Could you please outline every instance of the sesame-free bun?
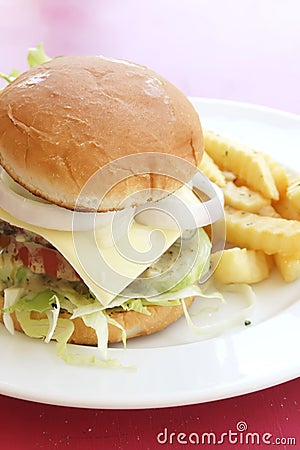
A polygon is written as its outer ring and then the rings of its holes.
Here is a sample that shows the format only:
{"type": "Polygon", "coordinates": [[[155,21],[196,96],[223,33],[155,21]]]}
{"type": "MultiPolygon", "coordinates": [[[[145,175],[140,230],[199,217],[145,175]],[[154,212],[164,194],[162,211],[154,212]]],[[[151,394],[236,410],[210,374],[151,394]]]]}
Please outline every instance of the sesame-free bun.
{"type": "MultiPolygon", "coordinates": [[[[164,190],[156,193],[156,198],[165,196],[164,191],[172,192],[181,185],[176,179],[185,182],[192,178],[194,168],[201,160],[203,149],[203,138],[198,114],[184,94],[173,85],[148,68],[126,61],[102,57],[59,57],[25,72],[3,90],[0,96],[0,163],[14,180],[36,195],[66,208],[73,209],[106,211],[122,208],[124,199],[133,192],[156,188],[164,190]],[[157,160],[157,167],[153,167],[153,161],[139,160],[137,166],[122,161],[101,171],[101,175],[88,185],[79,198],[82,189],[95,173],[108,164],[125,156],[149,152],[162,153],[176,156],[176,160],[165,163],[159,154],[157,160]],[[158,175],[156,169],[165,165],[173,178],[158,175]],[[180,168],[179,158],[191,164],[190,170],[180,168]],[[118,184],[106,195],[112,183],[116,183],[116,173],[118,184]]],[[[153,200],[153,195],[146,190],[131,204],[138,204],[153,200]]]]}
{"type": "MultiPolygon", "coordinates": [[[[165,328],[182,316],[183,312],[182,306],[148,306],[149,315],[144,314],[133,311],[114,312],[111,317],[119,323],[125,330],[128,338],[152,334],[165,328]]],[[[68,343],[84,345],[97,346],[97,337],[93,328],[86,326],[81,318],[77,318],[73,320],[74,326],[74,331],[68,343]]],[[[120,329],[113,325],[109,325],[109,343],[115,343],[122,341],[122,333],[120,329]]],[[[14,313],[11,316],[13,320],[16,331],[24,332],[14,313]]],[[[39,319],[47,316],[32,311],[31,315],[32,319],[39,319]]],[[[3,308],[3,296],[0,296],[0,322],[3,322],[3,315],[1,315],[1,308],[3,308]]],[[[189,307],[193,300],[192,296],[185,299],[186,306],[189,307]]],[[[59,317],[64,318],[69,318],[71,314],[65,313],[61,313],[59,317]]]]}

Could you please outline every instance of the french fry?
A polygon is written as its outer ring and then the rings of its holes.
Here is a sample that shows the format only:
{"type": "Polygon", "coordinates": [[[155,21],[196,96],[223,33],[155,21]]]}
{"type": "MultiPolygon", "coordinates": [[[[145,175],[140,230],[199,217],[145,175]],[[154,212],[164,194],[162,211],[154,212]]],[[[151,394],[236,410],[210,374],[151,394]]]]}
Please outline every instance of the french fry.
{"type": "Polygon", "coordinates": [[[274,255],[275,262],[278,269],[282,277],[286,282],[290,282],[294,281],[300,277],[300,252],[292,254],[278,254],[274,255]]]}
{"type": "Polygon", "coordinates": [[[299,211],[300,211],[300,177],[296,178],[298,179],[293,180],[291,184],[288,186],[286,196],[294,207],[295,208],[299,211]]]}
{"type": "Polygon", "coordinates": [[[274,217],[280,218],[281,217],[280,215],[275,209],[272,205],[269,205],[262,208],[262,209],[258,211],[258,214],[263,216],[274,217]]]}
{"type": "Polygon", "coordinates": [[[228,241],[240,247],[246,247],[250,249],[261,250],[268,254],[285,253],[292,253],[300,251],[300,222],[293,220],[263,216],[256,214],[240,211],[230,207],[225,208],[226,221],[227,241],[228,241]]]}
{"type": "Polygon", "coordinates": [[[226,171],[222,171],[223,174],[225,178],[226,183],[227,181],[231,181],[233,182],[237,179],[236,175],[232,172],[226,171]]]}
{"type": "MultiPolygon", "coordinates": [[[[240,247],[225,251],[216,272],[221,282],[238,282],[239,278],[245,282],[255,282],[251,276],[245,273],[246,268],[255,274],[259,272],[261,277],[266,277],[275,263],[285,281],[290,282],[300,277],[300,177],[289,172],[269,155],[255,150],[219,135],[211,131],[204,131],[205,150],[222,174],[226,184],[222,186],[219,182],[224,194],[227,234],[227,241],[232,245],[240,247]]],[[[219,173],[214,166],[213,173],[219,173]]],[[[208,171],[207,176],[214,181],[208,171]]],[[[213,261],[218,256],[213,256],[213,261]]]]}
{"type": "Polygon", "coordinates": [[[205,152],[204,151],[203,155],[199,168],[204,175],[219,186],[222,187],[226,185],[225,177],[221,171],[210,156],[205,152]]]}
{"type": "Polygon", "coordinates": [[[267,256],[261,251],[249,250],[245,248],[236,248],[227,249],[222,252],[217,252],[212,255],[212,265],[217,264],[214,274],[215,278],[219,281],[226,284],[235,283],[242,283],[251,284],[259,282],[269,277],[270,271],[270,265],[267,256]]]}
{"type": "Polygon", "coordinates": [[[287,173],[288,185],[289,185],[293,184],[299,177],[295,173],[288,170],[287,169],[287,173]]]}
{"type": "Polygon", "coordinates": [[[280,215],[283,218],[292,220],[296,220],[300,221],[300,205],[299,208],[295,208],[293,199],[292,201],[288,196],[284,197],[283,197],[277,201],[272,202],[273,205],[275,209],[280,215]]]}
{"type": "Polygon", "coordinates": [[[216,134],[210,131],[205,131],[204,134],[205,150],[210,155],[221,170],[227,170],[231,171],[244,181],[247,186],[261,193],[264,197],[279,200],[279,195],[271,171],[262,153],[257,152],[246,146],[216,134]]]}
{"type": "Polygon", "coordinates": [[[281,196],[285,195],[286,191],[288,187],[288,178],[287,173],[284,167],[278,162],[272,158],[269,154],[263,153],[262,154],[267,163],[269,167],[275,183],[277,189],[280,195],[281,196]]]}
{"type": "Polygon", "coordinates": [[[252,190],[245,186],[238,187],[232,182],[227,182],[225,186],[222,189],[224,196],[225,200],[225,204],[233,206],[234,208],[250,212],[256,213],[263,208],[268,206],[271,204],[270,199],[266,199],[259,193],[252,190]]]}

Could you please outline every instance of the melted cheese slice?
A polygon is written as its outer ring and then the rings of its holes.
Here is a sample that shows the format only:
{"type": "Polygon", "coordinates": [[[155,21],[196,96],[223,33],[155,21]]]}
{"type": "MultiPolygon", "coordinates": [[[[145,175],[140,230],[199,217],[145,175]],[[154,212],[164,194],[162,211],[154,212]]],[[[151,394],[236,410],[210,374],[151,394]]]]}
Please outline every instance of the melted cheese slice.
{"type": "Polygon", "coordinates": [[[180,234],[178,230],[157,229],[157,227],[151,227],[132,222],[126,234],[120,235],[115,243],[111,237],[111,226],[95,230],[75,232],[50,230],[25,223],[15,218],[0,208],[0,218],[13,225],[35,233],[41,236],[51,243],[66,259],[73,267],[97,299],[106,306],[124,289],[145,270],[173,244],[180,234]]]}

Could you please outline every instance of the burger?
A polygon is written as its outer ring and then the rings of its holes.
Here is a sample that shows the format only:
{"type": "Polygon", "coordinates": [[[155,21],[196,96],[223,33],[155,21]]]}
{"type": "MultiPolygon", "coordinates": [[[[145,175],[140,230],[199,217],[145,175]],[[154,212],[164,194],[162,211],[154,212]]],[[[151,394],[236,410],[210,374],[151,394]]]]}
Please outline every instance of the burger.
{"type": "Polygon", "coordinates": [[[195,177],[203,152],[203,136],[198,114],[186,96],[167,80],[148,68],[131,62],[98,56],[70,56],[44,60],[15,78],[0,92],[0,161],[1,165],[0,194],[0,319],[12,334],[16,329],[32,337],[58,341],[59,354],[67,360],[73,359],[66,343],[96,346],[104,350],[108,344],[159,331],[167,327],[185,313],[200,290],[198,280],[208,272],[211,243],[203,228],[212,219],[198,220],[195,216],[203,214],[203,205],[214,199],[214,188],[208,187],[209,201],[203,203],[195,193],[195,186],[189,182],[195,177]],[[179,222],[191,212],[195,225],[169,226],[168,219],[176,204],[179,222]],[[153,231],[163,231],[163,245],[158,245],[162,235],[153,231]],[[134,254],[133,258],[126,252],[128,245],[134,254]]]}

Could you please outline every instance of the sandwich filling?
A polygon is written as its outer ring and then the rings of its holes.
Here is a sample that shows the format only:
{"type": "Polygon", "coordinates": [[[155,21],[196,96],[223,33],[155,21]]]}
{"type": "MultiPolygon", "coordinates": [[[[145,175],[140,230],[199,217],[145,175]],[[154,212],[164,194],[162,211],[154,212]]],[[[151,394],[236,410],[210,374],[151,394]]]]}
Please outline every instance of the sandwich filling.
{"type": "MultiPolygon", "coordinates": [[[[121,327],[112,317],[116,312],[127,311],[135,311],[140,314],[150,315],[149,306],[177,306],[181,304],[182,299],[201,294],[201,290],[197,284],[199,280],[209,268],[211,245],[210,240],[202,228],[177,240],[158,260],[154,262],[136,279],[106,306],[89,289],[68,261],[61,255],[59,251],[44,238],[30,231],[11,225],[7,221],[0,220],[0,279],[4,302],[1,311],[6,328],[13,333],[14,329],[11,313],[15,314],[24,332],[31,337],[43,338],[48,342],[53,338],[60,343],[60,351],[66,356],[66,344],[70,339],[74,330],[73,319],[80,317],[86,325],[94,328],[98,339],[98,346],[105,351],[108,341],[108,324],[121,327]],[[68,313],[68,318],[59,318],[63,313],[68,313]],[[148,295],[143,295],[146,284],[148,295]],[[149,293],[148,285],[152,285],[149,293]]],[[[122,337],[125,345],[126,339],[126,331],[122,328],[122,337]]]]}

